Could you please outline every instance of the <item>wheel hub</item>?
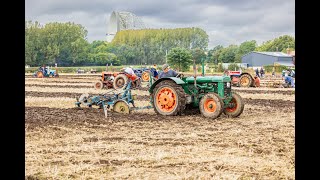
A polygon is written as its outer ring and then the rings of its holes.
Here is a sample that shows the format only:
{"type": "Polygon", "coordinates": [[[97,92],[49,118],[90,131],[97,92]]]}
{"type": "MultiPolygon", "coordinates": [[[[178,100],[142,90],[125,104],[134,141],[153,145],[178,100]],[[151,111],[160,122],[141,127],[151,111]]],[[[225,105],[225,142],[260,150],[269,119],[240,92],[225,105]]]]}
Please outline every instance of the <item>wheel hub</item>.
{"type": "Polygon", "coordinates": [[[119,79],[117,82],[117,83],[118,86],[122,86],[124,84],[124,80],[123,79],[119,79]]]}
{"type": "Polygon", "coordinates": [[[143,80],[147,81],[148,79],[149,81],[149,77],[148,73],[144,73],[143,76],[143,80]]]}
{"type": "Polygon", "coordinates": [[[157,95],[157,101],[158,107],[162,110],[166,112],[170,112],[171,111],[175,108],[176,104],[176,97],[172,90],[168,88],[163,88],[157,95]]]}
{"type": "Polygon", "coordinates": [[[248,82],[248,78],[244,77],[246,78],[242,78],[241,83],[243,84],[247,84],[248,82]]]}
{"type": "Polygon", "coordinates": [[[212,99],[207,99],[204,104],[204,109],[208,112],[215,112],[215,109],[216,111],[217,106],[216,102],[212,99]]]}
{"type": "Polygon", "coordinates": [[[114,105],[113,110],[116,112],[127,114],[131,113],[130,112],[129,107],[127,103],[122,101],[118,101],[120,102],[116,102],[114,105]]]}
{"type": "Polygon", "coordinates": [[[235,99],[233,98],[229,104],[227,109],[226,107],[226,111],[230,112],[234,112],[237,108],[237,104],[235,99]]]}

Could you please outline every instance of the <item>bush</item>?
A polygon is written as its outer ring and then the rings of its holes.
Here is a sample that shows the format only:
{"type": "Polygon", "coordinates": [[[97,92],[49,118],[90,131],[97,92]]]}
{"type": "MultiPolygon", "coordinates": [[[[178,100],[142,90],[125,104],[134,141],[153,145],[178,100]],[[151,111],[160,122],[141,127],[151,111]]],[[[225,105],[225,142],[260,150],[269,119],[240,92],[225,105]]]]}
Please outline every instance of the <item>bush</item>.
{"type": "MultiPolygon", "coordinates": [[[[96,72],[101,72],[106,70],[106,66],[88,66],[84,67],[59,67],[57,68],[58,73],[76,73],[79,68],[82,70],[84,70],[86,72],[90,71],[92,69],[98,71],[96,72]]],[[[37,71],[39,67],[32,67],[28,68],[25,68],[25,73],[33,73],[37,71]]],[[[120,69],[124,66],[113,66],[113,70],[116,71],[120,71],[120,69]]],[[[112,71],[110,65],[108,68],[108,71],[112,71]]],[[[50,69],[56,69],[55,67],[50,67],[50,69]]]]}
{"type": "Polygon", "coordinates": [[[218,64],[217,72],[224,72],[225,69],[223,67],[221,63],[218,64]]]}
{"type": "Polygon", "coordinates": [[[241,68],[235,63],[230,64],[228,65],[228,69],[232,71],[238,70],[241,68]]]}
{"type": "Polygon", "coordinates": [[[280,65],[281,66],[268,65],[266,66],[264,66],[264,68],[265,72],[272,73],[273,69],[273,67],[275,67],[275,71],[276,73],[280,73],[284,70],[289,68],[288,67],[280,65]]]}

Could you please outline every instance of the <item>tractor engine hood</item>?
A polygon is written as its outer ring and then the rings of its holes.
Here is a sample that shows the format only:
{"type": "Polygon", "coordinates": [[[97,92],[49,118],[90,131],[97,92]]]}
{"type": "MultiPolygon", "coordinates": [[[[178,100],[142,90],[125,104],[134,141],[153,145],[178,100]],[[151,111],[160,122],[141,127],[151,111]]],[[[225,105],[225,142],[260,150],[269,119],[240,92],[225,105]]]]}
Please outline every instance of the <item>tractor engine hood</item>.
{"type": "MultiPolygon", "coordinates": [[[[196,78],[196,82],[199,83],[205,83],[222,82],[230,82],[231,80],[232,79],[228,76],[199,76],[196,78]]],[[[186,80],[187,83],[194,83],[194,77],[187,77],[186,80]]]]}

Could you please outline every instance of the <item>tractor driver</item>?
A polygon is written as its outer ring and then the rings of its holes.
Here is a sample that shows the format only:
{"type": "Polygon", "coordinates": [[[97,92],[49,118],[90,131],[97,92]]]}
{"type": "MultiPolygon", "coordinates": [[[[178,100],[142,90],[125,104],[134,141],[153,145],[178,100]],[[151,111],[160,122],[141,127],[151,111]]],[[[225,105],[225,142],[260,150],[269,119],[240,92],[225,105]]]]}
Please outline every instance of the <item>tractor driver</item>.
{"type": "Polygon", "coordinates": [[[43,64],[42,69],[42,71],[44,75],[48,73],[48,71],[46,70],[48,70],[45,64],[43,64]]]}
{"type": "Polygon", "coordinates": [[[120,70],[132,76],[134,80],[132,81],[135,81],[139,79],[139,77],[135,74],[132,66],[129,67],[123,68],[120,70]]]}
{"type": "Polygon", "coordinates": [[[135,74],[133,70],[132,66],[126,68],[122,68],[122,70],[126,73],[131,75],[135,75],[135,74]]]}
{"type": "Polygon", "coordinates": [[[177,72],[169,68],[171,67],[167,64],[165,64],[162,66],[162,70],[164,70],[160,73],[159,78],[171,77],[175,77],[179,74],[177,72]]]}

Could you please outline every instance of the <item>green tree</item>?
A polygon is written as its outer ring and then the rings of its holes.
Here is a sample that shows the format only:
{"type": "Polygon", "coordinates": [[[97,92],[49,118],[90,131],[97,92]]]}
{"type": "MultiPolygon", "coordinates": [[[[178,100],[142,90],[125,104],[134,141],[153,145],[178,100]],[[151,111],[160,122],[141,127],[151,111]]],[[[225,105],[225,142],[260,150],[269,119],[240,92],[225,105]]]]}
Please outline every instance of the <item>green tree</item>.
{"type": "Polygon", "coordinates": [[[187,49],[183,48],[180,48],[179,47],[171,49],[168,55],[168,63],[174,68],[179,70],[177,71],[184,71],[188,70],[190,66],[192,63],[192,55],[187,49]]]}
{"type": "Polygon", "coordinates": [[[246,41],[240,44],[240,45],[237,52],[236,51],[235,60],[234,62],[241,63],[242,57],[244,55],[255,50],[257,45],[256,41],[254,40],[250,40],[252,41],[246,41]]]}
{"type": "Polygon", "coordinates": [[[86,41],[87,32],[84,27],[79,24],[75,24],[70,22],[66,23],[61,23],[55,22],[49,23],[43,26],[38,23],[39,22],[26,21],[25,32],[25,61],[33,65],[50,64],[57,63],[61,65],[73,65],[78,64],[87,58],[88,45],[90,44],[86,41]]]}
{"type": "Polygon", "coordinates": [[[223,49],[223,46],[222,45],[219,45],[215,46],[211,51],[210,49],[208,54],[212,54],[211,58],[210,56],[210,61],[214,63],[218,63],[219,61],[219,57],[223,49]]]}
{"type": "Polygon", "coordinates": [[[236,45],[231,45],[226,48],[222,49],[222,50],[219,56],[219,62],[228,63],[229,63],[235,62],[235,56],[238,49],[238,46],[236,45]]]}
{"type": "Polygon", "coordinates": [[[39,58],[38,58],[40,55],[41,43],[40,45],[41,38],[40,36],[41,26],[37,21],[33,23],[32,21],[25,21],[25,63],[31,65],[31,66],[38,65],[39,65],[39,58]]]}
{"type": "Polygon", "coordinates": [[[286,54],[286,50],[288,47],[291,48],[295,49],[295,38],[291,36],[287,35],[282,35],[284,36],[279,36],[279,37],[262,43],[262,45],[258,46],[256,49],[256,51],[266,51],[277,52],[275,51],[281,52],[285,52],[286,54]]]}
{"type": "Polygon", "coordinates": [[[166,52],[168,52],[173,48],[178,47],[188,49],[194,49],[198,48],[202,50],[206,50],[208,43],[208,36],[205,31],[199,28],[176,28],[174,29],[154,29],[132,30],[124,30],[117,33],[112,42],[116,46],[126,45],[134,49],[134,55],[130,57],[132,63],[139,64],[145,64],[143,63],[152,64],[161,64],[165,62],[166,52]]]}
{"type": "Polygon", "coordinates": [[[195,48],[197,49],[193,49],[191,50],[192,56],[192,58],[195,59],[196,64],[201,64],[201,60],[206,58],[206,56],[205,51],[199,48],[195,48]]]}

